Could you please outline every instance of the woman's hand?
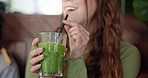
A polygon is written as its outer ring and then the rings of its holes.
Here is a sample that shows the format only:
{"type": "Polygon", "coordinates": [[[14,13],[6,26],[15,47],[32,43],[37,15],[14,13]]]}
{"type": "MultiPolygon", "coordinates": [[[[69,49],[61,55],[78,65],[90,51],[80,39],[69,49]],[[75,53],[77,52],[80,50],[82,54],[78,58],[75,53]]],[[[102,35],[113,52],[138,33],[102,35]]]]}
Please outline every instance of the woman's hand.
{"type": "Polygon", "coordinates": [[[77,58],[83,55],[84,53],[84,51],[86,47],[89,40],[89,37],[90,33],[83,28],[83,26],[77,23],[71,21],[65,20],[62,22],[66,25],[64,26],[68,34],[69,39],[70,51],[70,57],[73,58],[77,58]]]}
{"type": "Polygon", "coordinates": [[[39,39],[37,38],[33,40],[32,45],[35,49],[30,52],[30,54],[29,53],[30,57],[32,58],[30,59],[30,64],[33,66],[31,68],[30,71],[34,73],[38,73],[38,71],[41,66],[41,64],[38,64],[39,62],[44,59],[44,56],[43,55],[39,55],[41,53],[43,52],[43,49],[42,48],[39,48],[37,46],[40,41],[39,41],[39,39]],[[39,55],[39,56],[38,56],[39,55]]]}

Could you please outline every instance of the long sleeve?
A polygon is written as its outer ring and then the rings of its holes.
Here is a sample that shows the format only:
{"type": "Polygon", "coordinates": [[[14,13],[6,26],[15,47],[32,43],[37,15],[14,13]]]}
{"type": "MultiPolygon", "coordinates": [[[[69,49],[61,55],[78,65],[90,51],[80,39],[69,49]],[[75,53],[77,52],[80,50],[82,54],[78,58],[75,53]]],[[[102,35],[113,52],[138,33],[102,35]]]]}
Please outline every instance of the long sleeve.
{"type": "MultiPolygon", "coordinates": [[[[67,74],[63,77],[66,78],[89,78],[87,76],[87,72],[86,68],[85,63],[82,57],[78,57],[80,58],[73,59],[69,61],[68,61],[67,65],[68,63],[67,72],[67,74]]],[[[30,72],[29,69],[30,71],[31,66],[27,60],[26,71],[26,73],[25,78],[38,78],[38,75],[30,72]]],[[[29,57],[28,60],[30,59],[29,57]]]]}
{"type": "Polygon", "coordinates": [[[83,57],[78,57],[80,58],[73,59],[69,61],[68,62],[67,76],[67,78],[88,78],[87,75],[87,71],[84,60],[83,61],[83,57]]]}
{"type": "Polygon", "coordinates": [[[137,48],[134,46],[127,43],[124,43],[122,46],[121,53],[121,57],[119,58],[121,58],[123,73],[123,78],[137,78],[138,72],[139,74],[140,64],[140,54],[137,48]]]}
{"type": "Polygon", "coordinates": [[[38,78],[38,75],[34,73],[30,72],[31,66],[31,64],[29,64],[30,57],[28,57],[27,61],[25,74],[25,78],[38,78]]]}

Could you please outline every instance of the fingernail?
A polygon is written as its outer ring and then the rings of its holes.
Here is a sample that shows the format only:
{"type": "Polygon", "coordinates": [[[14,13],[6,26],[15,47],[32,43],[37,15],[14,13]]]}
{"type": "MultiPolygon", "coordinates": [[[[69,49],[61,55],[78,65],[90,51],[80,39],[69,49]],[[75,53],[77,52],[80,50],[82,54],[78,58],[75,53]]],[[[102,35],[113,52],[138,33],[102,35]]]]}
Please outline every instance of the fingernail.
{"type": "Polygon", "coordinates": [[[35,38],[35,40],[38,40],[38,38],[35,38]]]}
{"type": "Polygon", "coordinates": [[[36,41],[40,39],[38,38],[35,39],[36,41]]]}
{"type": "Polygon", "coordinates": [[[42,55],[40,55],[40,58],[44,58],[44,56],[42,55]]]}
{"type": "Polygon", "coordinates": [[[40,68],[41,66],[41,65],[40,63],[39,65],[36,66],[40,68]]]}
{"type": "Polygon", "coordinates": [[[66,20],[63,20],[63,22],[66,22],[66,20]]]}
{"type": "Polygon", "coordinates": [[[40,51],[44,50],[42,49],[44,48],[39,48],[40,51]]]}

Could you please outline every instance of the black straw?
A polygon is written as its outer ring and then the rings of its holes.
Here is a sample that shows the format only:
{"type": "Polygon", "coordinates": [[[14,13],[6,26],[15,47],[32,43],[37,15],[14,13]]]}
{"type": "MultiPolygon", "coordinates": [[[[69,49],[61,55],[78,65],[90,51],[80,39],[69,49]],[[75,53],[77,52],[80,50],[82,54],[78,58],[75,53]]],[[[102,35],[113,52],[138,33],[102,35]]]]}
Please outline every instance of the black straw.
{"type": "MultiPolygon", "coordinates": [[[[61,34],[64,28],[64,24],[65,26],[64,22],[61,27],[59,32],[58,37],[56,40],[57,44],[59,42],[60,32],[61,34]]],[[[64,20],[67,20],[68,16],[67,14],[66,17],[65,16],[64,20]]]]}
{"type": "MultiPolygon", "coordinates": [[[[60,29],[59,33],[63,33],[62,32],[64,28],[64,25],[66,24],[63,23],[60,29]]],[[[67,20],[68,16],[67,14],[64,20],[67,20]]]]}

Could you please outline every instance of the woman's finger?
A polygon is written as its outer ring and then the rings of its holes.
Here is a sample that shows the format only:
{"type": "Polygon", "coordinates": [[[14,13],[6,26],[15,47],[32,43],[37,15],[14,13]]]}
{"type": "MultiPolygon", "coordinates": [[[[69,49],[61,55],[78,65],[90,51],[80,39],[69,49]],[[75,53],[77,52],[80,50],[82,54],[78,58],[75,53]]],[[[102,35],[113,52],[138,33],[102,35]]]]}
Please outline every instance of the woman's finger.
{"type": "Polygon", "coordinates": [[[63,23],[65,23],[67,25],[71,26],[72,28],[68,31],[71,32],[76,29],[79,28],[81,28],[89,37],[90,33],[83,28],[83,27],[78,24],[74,22],[72,22],[68,20],[64,20],[63,23]],[[73,29],[73,27],[74,27],[74,28],[73,29]]]}
{"type": "Polygon", "coordinates": [[[39,42],[39,38],[35,38],[32,43],[32,46],[35,48],[37,48],[40,41],[39,42]]]}
{"type": "Polygon", "coordinates": [[[86,42],[84,43],[87,43],[89,39],[89,34],[87,34],[84,30],[77,27],[72,27],[70,30],[71,36],[76,35],[78,34],[76,33],[80,34],[79,33],[81,34],[83,39],[82,40],[86,42]],[[73,32],[76,31],[78,32],[73,32]]]}
{"type": "Polygon", "coordinates": [[[84,44],[87,44],[89,40],[89,34],[88,36],[84,30],[81,30],[82,36],[83,36],[84,44]]]}
{"type": "Polygon", "coordinates": [[[31,59],[32,58],[38,55],[43,52],[43,48],[37,48],[33,50],[32,50],[29,55],[30,55],[31,59]]]}
{"type": "Polygon", "coordinates": [[[38,56],[34,58],[31,59],[30,62],[31,65],[34,65],[38,63],[45,58],[43,57],[45,56],[41,55],[39,56],[38,56]]]}
{"type": "Polygon", "coordinates": [[[69,30],[70,33],[71,33],[71,35],[76,35],[80,33],[81,36],[82,36],[82,40],[85,42],[85,45],[88,41],[89,40],[89,36],[90,35],[89,32],[84,29],[82,26],[74,22],[68,21],[68,20],[63,21],[64,23],[72,27],[69,30]],[[73,31],[77,31],[77,32],[73,32],[73,31]],[[80,32],[82,32],[80,33],[80,32]],[[73,32],[73,33],[72,32],[73,32]],[[82,33],[82,34],[81,34],[82,33]]]}
{"type": "Polygon", "coordinates": [[[75,40],[73,41],[76,41],[75,45],[78,46],[80,46],[80,43],[82,43],[82,39],[80,35],[74,35],[71,37],[75,40]]]}
{"type": "Polygon", "coordinates": [[[75,26],[77,26],[80,25],[74,22],[72,22],[68,20],[64,20],[63,23],[66,25],[68,25],[72,27],[75,26]]]}
{"type": "Polygon", "coordinates": [[[81,42],[82,43],[84,40],[84,39],[80,30],[76,30],[72,32],[71,31],[70,35],[76,42],[76,46],[79,46],[81,42]]]}
{"type": "Polygon", "coordinates": [[[90,34],[85,28],[81,27],[82,30],[89,36],[90,36],[90,34]]]}
{"type": "Polygon", "coordinates": [[[75,27],[71,27],[69,31],[71,33],[74,31],[80,30],[80,27],[78,26],[73,26],[75,27]]]}
{"type": "Polygon", "coordinates": [[[89,32],[85,30],[82,26],[76,26],[72,27],[69,31],[71,34],[71,32],[76,30],[81,29],[84,33],[85,34],[88,36],[89,36],[89,32]]]}
{"type": "Polygon", "coordinates": [[[36,73],[40,68],[41,66],[41,64],[38,64],[34,66],[30,69],[30,72],[36,73]]]}
{"type": "MultiPolygon", "coordinates": [[[[78,29],[76,30],[71,32],[70,34],[72,37],[76,35],[79,35],[81,39],[81,43],[84,44],[82,43],[86,44],[88,40],[87,41],[88,37],[87,39],[88,36],[82,31],[84,30],[78,29]]],[[[78,39],[80,38],[75,38],[78,39]]]]}

